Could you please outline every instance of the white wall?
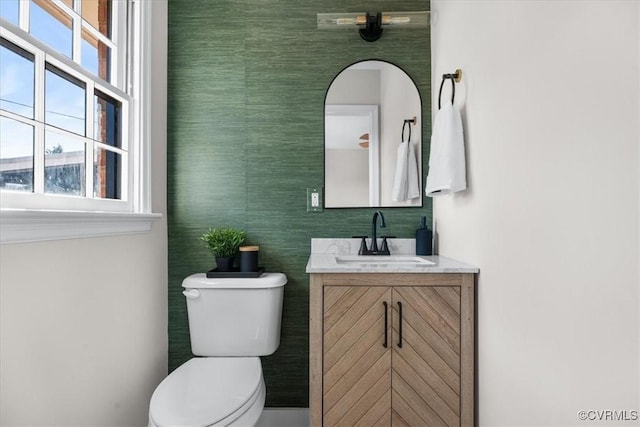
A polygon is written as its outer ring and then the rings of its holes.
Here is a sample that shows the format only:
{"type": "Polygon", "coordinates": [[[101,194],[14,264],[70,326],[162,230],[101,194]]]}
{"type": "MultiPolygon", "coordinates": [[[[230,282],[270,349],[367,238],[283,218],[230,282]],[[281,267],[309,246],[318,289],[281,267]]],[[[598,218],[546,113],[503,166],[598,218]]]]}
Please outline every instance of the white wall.
{"type": "MultiPolygon", "coordinates": [[[[478,372],[479,426],[525,426],[589,425],[576,417],[579,410],[640,410],[639,235],[640,55],[639,51],[640,3],[636,1],[432,1],[433,88],[439,87],[441,74],[461,68],[464,76],[456,91],[456,105],[462,107],[467,152],[469,192],[434,201],[441,254],[479,265],[481,271],[478,286],[478,372]]],[[[432,105],[438,105],[435,91],[432,105]]]]}
{"type": "MultiPolygon", "coordinates": [[[[146,234],[0,246],[0,426],[146,426],[149,399],[153,390],[167,373],[167,243],[166,222],[164,218],[154,223],[152,231],[146,234]]],[[[154,38],[153,115],[153,211],[166,214],[166,2],[154,2],[154,38]]]]}

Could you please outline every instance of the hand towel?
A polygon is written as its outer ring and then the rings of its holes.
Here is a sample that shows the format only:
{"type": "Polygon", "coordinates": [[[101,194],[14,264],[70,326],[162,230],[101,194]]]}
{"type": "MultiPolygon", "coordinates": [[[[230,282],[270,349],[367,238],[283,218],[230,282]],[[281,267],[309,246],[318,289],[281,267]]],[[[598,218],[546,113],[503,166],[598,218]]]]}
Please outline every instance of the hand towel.
{"type": "Polygon", "coordinates": [[[434,122],[429,161],[429,169],[425,189],[426,195],[431,197],[466,190],[466,170],[462,123],[459,111],[448,101],[438,112],[434,122]]]}
{"type": "Polygon", "coordinates": [[[404,201],[416,198],[420,196],[419,180],[417,164],[415,152],[413,144],[409,141],[400,143],[398,148],[397,155],[396,167],[392,192],[392,201],[404,201]]]}

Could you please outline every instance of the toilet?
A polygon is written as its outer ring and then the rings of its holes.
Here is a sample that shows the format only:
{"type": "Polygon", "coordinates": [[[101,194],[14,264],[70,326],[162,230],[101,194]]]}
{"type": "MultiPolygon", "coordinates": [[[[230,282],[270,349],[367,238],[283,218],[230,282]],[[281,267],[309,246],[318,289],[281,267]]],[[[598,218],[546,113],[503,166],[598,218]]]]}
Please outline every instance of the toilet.
{"type": "Polygon", "coordinates": [[[264,407],[266,389],[259,357],[273,354],[279,346],[280,338],[283,293],[287,278],[283,273],[263,273],[259,278],[207,278],[205,273],[188,276],[182,283],[187,304],[192,353],[196,356],[180,366],[161,382],[152,395],[149,411],[149,427],[236,426],[241,427],[254,426],[259,418],[264,407]]]}

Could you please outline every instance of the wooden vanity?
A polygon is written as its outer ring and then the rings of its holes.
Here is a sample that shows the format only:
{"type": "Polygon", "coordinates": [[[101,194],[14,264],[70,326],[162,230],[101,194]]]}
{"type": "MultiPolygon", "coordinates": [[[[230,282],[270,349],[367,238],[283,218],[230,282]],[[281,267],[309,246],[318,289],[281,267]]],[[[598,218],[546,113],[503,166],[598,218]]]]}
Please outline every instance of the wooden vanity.
{"type": "Polygon", "coordinates": [[[402,272],[315,272],[309,268],[310,276],[310,426],[474,426],[474,272],[442,272],[436,267],[433,272],[408,273],[402,272]]]}

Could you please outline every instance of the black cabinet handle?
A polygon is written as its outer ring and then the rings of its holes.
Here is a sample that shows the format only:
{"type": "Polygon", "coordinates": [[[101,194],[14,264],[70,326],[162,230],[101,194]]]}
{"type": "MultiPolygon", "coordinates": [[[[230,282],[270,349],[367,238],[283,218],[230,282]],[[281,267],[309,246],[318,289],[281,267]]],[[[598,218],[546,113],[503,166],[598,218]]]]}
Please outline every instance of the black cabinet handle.
{"type": "Polygon", "coordinates": [[[388,306],[387,301],[383,302],[384,310],[384,340],[383,347],[386,348],[388,347],[388,309],[387,311],[388,306]]]}
{"type": "Polygon", "coordinates": [[[398,348],[402,348],[402,306],[401,302],[397,302],[398,307],[399,319],[398,330],[399,336],[399,340],[397,344],[398,348]]]}

